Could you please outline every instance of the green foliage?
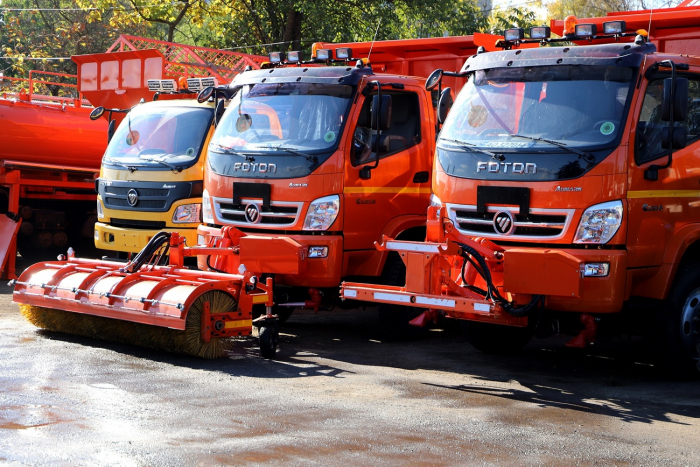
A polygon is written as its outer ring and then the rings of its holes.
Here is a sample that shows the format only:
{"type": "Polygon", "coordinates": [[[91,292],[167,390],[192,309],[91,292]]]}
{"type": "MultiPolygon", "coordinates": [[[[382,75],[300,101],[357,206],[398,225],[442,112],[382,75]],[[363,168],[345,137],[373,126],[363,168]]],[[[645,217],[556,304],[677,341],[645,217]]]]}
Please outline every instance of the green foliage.
{"type": "Polygon", "coordinates": [[[515,27],[524,28],[527,36],[530,27],[543,25],[546,22],[541,18],[537,18],[535,11],[524,7],[517,7],[513,6],[505,10],[495,10],[489,20],[489,28],[492,33],[501,35],[505,29],[509,29],[515,27]]]}

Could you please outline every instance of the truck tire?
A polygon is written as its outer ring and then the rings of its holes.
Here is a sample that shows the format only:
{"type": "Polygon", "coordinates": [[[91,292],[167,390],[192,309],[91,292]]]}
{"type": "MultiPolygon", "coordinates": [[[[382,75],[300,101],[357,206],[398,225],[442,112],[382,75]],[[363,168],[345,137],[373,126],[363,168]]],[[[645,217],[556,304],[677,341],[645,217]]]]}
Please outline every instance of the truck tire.
{"type": "Polygon", "coordinates": [[[695,378],[699,377],[698,368],[699,361],[698,348],[700,341],[700,263],[691,263],[679,266],[665,309],[658,317],[657,328],[657,356],[662,372],[669,376],[682,379],[695,378]]]}
{"type": "Polygon", "coordinates": [[[525,347],[532,335],[532,330],[528,327],[517,327],[502,325],[469,321],[460,321],[462,328],[470,344],[479,351],[487,354],[502,355],[515,353],[525,347]]]}
{"type": "MultiPolygon", "coordinates": [[[[399,305],[380,304],[378,311],[381,331],[385,339],[389,341],[408,340],[414,340],[422,337],[427,333],[427,329],[409,325],[409,321],[420,315],[424,310],[420,308],[411,307],[399,305]]],[[[397,252],[391,252],[387,259],[382,276],[382,283],[386,285],[399,286],[404,286],[406,282],[406,267],[397,252]]]]}

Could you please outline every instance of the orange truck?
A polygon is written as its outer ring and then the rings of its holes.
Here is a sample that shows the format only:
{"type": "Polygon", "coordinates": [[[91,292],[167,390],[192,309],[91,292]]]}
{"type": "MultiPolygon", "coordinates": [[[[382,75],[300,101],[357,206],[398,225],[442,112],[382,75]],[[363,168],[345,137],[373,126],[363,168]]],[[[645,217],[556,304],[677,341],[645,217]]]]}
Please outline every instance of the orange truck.
{"type": "MultiPolygon", "coordinates": [[[[437,140],[426,242],[407,242],[389,235],[377,244],[378,251],[399,253],[407,268],[407,279],[399,287],[345,282],[340,290],[343,298],[426,310],[411,323],[420,327],[443,317],[461,321],[473,346],[488,353],[520,349],[531,337],[568,329],[578,334],[566,345],[580,348],[595,340],[599,325],[630,331],[646,328],[652,332],[662,368],[678,376],[695,372],[700,341],[700,214],[698,200],[698,153],[700,146],[700,59],[686,54],[699,50],[700,8],[684,6],[672,9],[611,14],[608,18],[555,21],[548,27],[533,28],[527,40],[522,29],[507,30],[498,51],[480,53],[468,59],[457,75],[467,82],[455,101],[437,140]],[[578,42],[580,46],[556,46],[558,41],[578,42]],[[563,39],[550,39],[551,30],[561,34],[563,39]]],[[[442,73],[439,69],[430,84],[437,83],[442,73]]]]}
{"type": "MultiPolygon", "coordinates": [[[[434,93],[425,90],[425,75],[436,66],[456,69],[477,49],[471,36],[352,44],[316,45],[312,62],[303,62],[298,53],[272,54],[268,68],[240,73],[229,86],[209,87],[201,92],[198,100],[230,101],[210,143],[204,170],[203,219],[197,246],[186,246],[178,232],[158,232],[129,263],[84,260],[70,256],[59,262],[38,263],[26,271],[15,281],[14,301],[20,303],[27,318],[40,327],[208,357],[222,355],[224,341],[231,337],[251,335],[253,325],[259,328],[261,355],[271,358],[276,352],[277,324],[297,306],[316,308],[333,304],[342,278],[359,277],[397,282],[402,280],[401,262],[373,249],[373,243],[384,235],[414,240],[424,239],[436,129],[434,93]],[[201,271],[184,269],[184,258],[197,256],[201,271]],[[265,313],[253,320],[253,306],[264,307],[265,313]]],[[[386,319],[394,321],[395,313],[383,313],[386,319]]]]}
{"type": "MultiPolygon", "coordinates": [[[[272,54],[269,68],[238,75],[229,86],[218,91],[229,99],[228,108],[211,140],[204,178],[203,223],[198,230],[201,245],[237,247],[239,238],[258,239],[261,249],[255,258],[272,260],[278,252],[264,246],[266,237],[286,238],[302,246],[305,263],[303,270],[291,269],[280,263],[267,272],[275,275],[275,313],[284,321],[296,306],[317,309],[334,305],[341,278],[362,277],[382,281],[403,279],[402,262],[372,247],[382,234],[412,241],[425,238],[425,215],[428,204],[436,130],[433,95],[424,88],[425,78],[434,65],[456,68],[477,49],[471,36],[352,44],[314,44],[314,63],[300,63],[297,53],[291,52],[284,63],[280,54],[272,54]],[[313,66],[334,60],[343,66],[313,66]],[[356,58],[369,56],[371,66],[356,58]]],[[[203,270],[235,272],[244,267],[260,271],[260,266],[242,262],[238,256],[199,257],[199,267],[203,270]]],[[[386,330],[391,333],[406,322],[396,322],[395,313],[380,313],[386,330]]]]}

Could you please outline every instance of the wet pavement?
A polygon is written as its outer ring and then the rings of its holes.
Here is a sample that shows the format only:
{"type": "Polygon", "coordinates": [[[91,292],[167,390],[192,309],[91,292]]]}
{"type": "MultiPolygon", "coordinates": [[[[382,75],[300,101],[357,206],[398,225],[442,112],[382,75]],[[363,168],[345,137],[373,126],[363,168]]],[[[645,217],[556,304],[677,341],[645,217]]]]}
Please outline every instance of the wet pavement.
{"type": "Polygon", "coordinates": [[[0,286],[0,465],[163,465],[167,466],[224,465],[543,465],[700,465],[700,382],[669,382],[658,376],[645,357],[641,343],[612,340],[585,350],[566,349],[564,336],[532,341],[517,357],[484,356],[470,347],[456,330],[433,330],[421,341],[402,343],[380,342],[375,309],[328,312],[296,312],[283,328],[277,360],[260,359],[255,341],[244,341],[226,358],[208,361],[38,330],[22,319],[6,285],[0,286]]]}

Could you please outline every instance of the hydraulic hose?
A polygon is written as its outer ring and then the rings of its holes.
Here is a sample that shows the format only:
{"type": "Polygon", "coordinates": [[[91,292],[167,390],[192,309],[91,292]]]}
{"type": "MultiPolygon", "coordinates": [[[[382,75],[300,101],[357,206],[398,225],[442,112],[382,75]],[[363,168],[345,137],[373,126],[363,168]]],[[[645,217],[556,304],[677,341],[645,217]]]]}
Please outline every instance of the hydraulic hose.
{"type": "Polygon", "coordinates": [[[139,269],[145,264],[149,262],[158,251],[162,248],[164,244],[167,245],[166,250],[166,254],[169,247],[169,243],[171,234],[167,232],[161,231],[152,237],[147,244],[132,260],[129,264],[123,268],[123,272],[132,273],[138,272],[139,269]]]}
{"type": "Polygon", "coordinates": [[[501,304],[506,312],[515,317],[522,317],[527,316],[532,309],[535,308],[542,297],[541,295],[534,295],[528,304],[521,306],[516,305],[503,297],[493,283],[490,270],[483,256],[475,249],[466,244],[458,243],[462,250],[461,256],[465,259],[465,263],[463,264],[461,273],[463,281],[466,287],[473,291],[482,295],[486,298],[494,300],[501,304]],[[479,275],[483,278],[487,285],[486,292],[474,286],[468,285],[464,273],[467,260],[471,263],[479,275]]]}

